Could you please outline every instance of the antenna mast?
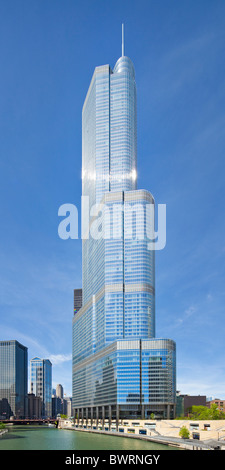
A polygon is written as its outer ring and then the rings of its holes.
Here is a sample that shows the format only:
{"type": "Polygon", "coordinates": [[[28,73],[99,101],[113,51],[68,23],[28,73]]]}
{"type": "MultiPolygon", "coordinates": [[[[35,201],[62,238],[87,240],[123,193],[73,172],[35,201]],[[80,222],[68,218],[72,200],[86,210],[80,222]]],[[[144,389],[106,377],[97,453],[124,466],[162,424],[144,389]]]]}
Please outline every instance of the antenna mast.
{"type": "Polygon", "coordinates": [[[122,22],[122,58],[124,55],[124,25],[122,22]]]}

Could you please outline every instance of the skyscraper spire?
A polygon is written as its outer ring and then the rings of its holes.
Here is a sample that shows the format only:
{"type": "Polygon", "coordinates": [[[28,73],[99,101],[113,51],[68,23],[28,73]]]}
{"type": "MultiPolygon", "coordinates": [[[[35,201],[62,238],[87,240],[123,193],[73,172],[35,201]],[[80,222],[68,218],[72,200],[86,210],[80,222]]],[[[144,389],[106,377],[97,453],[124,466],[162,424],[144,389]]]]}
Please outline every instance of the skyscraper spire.
{"type": "Polygon", "coordinates": [[[122,58],[124,55],[124,25],[122,22],[122,58]]]}

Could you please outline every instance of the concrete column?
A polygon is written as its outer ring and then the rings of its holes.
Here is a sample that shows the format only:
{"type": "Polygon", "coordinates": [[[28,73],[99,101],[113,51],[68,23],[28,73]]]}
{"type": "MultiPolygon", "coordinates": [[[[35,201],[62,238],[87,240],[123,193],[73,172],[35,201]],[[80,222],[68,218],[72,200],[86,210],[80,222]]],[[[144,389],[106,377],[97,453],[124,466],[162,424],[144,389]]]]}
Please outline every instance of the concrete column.
{"type": "Polygon", "coordinates": [[[99,409],[97,405],[96,410],[96,427],[98,428],[99,413],[99,409]]]}
{"type": "Polygon", "coordinates": [[[112,416],[112,409],[110,404],[108,408],[109,408],[109,419],[108,417],[109,423],[109,430],[111,430],[111,426],[112,416]]]}
{"type": "Polygon", "coordinates": [[[86,408],[86,426],[88,426],[88,408],[86,408]]]}
{"type": "Polygon", "coordinates": [[[145,410],[144,405],[141,405],[141,419],[144,419],[145,417],[145,410]]]}
{"type": "Polygon", "coordinates": [[[82,426],[83,428],[84,416],[84,410],[83,407],[81,411],[82,419],[82,426]]]}
{"type": "Polygon", "coordinates": [[[105,421],[105,408],[106,407],[102,406],[102,429],[104,427],[105,421]]]}
{"type": "Polygon", "coordinates": [[[116,405],[116,431],[118,431],[119,421],[119,411],[120,413],[119,405],[116,405]]]}
{"type": "Polygon", "coordinates": [[[93,407],[91,407],[91,429],[93,426],[93,407]]]}
{"type": "Polygon", "coordinates": [[[170,404],[168,404],[167,407],[167,419],[170,419],[170,404]]]}

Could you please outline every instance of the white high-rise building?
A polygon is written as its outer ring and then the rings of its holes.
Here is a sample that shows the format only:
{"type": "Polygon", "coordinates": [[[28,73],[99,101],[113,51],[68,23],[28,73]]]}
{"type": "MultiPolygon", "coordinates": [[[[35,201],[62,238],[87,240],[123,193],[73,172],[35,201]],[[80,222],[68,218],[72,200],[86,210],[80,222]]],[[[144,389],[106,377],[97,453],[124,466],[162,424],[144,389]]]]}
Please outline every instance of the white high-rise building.
{"type": "Polygon", "coordinates": [[[63,386],[61,384],[57,384],[56,387],[56,397],[63,399],[63,386]]]}

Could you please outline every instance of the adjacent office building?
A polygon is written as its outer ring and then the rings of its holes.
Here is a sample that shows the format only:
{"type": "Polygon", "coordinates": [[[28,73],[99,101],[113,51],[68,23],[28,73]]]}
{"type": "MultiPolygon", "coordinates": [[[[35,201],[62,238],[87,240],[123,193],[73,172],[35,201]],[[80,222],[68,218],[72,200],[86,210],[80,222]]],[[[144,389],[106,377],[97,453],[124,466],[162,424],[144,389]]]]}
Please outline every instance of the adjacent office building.
{"type": "Polygon", "coordinates": [[[64,410],[63,401],[64,403],[63,396],[63,387],[61,384],[57,384],[56,387],[56,389],[54,394],[52,397],[52,417],[57,417],[57,415],[66,414],[65,412],[64,414],[64,410]]]}
{"type": "Polygon", "coordinates": [[[109,65],[96,67],[84,103],[82,115],[82,268],[83,275],[82,286],[82,306],[78,311],[74,311],[73,324],[73,408],[75,415],[116,418],[129,417],[146,417],[153,413],[161,417],[174,417],[176,397],[176,345],[172,339],[155,339],[155,251],[149,248],[148,226],[154,223],[148,215],[148,206],[154,207],[154,199],[150,191],[137,189],[137,132],[135,72],[133,64],[129,58],[125,56],[123,47],[122,53],[113,70],[109,65]]]}
{"type": "Polygon", "coordinates": [[[41,397],[41,414],[43,418],[52,417],[52,365],[49,359],[41,359],[35,356],[30,362],[30,374],[31,392],[37,397],[41,397]]]}
{"type": "Polygon", "coordinates": [[[28,361],[27,348],[14,339],[9,341],[0,341],[0,414],[1,418],[7,419],[12,416],[16,418],[25,418],[27,415],[27,390],[28,380],[27,375],[28,361]]]}
{"type": "Polygon", "coordinates": [[[52,416],[53,418],[57,418],[58,415],[64,414],[63,411],[63,401],[60,397],[52,396],[52,416]]]}
{"type": "Polygon", "coordinates": [[[28,417],[32,419],[37,419],[41,418],[42,414],[42,403],[41,398],[36,396],[32,393],[28,393],[28,417]]]}
{"type": "Polygon", "coordinates": [[[63,399],[63,394],[64,396],[63,391],[63,386],[61,384],[57,384],[56,387],[56,397],[63,399]]]}
{"type": "Polygon", "coordinates": [[[68,417],[72,417],[72,398],[70,397],[65,397],[63,401],[64,401],[64,414],[68,415],[66,416],[68,417]]]}

